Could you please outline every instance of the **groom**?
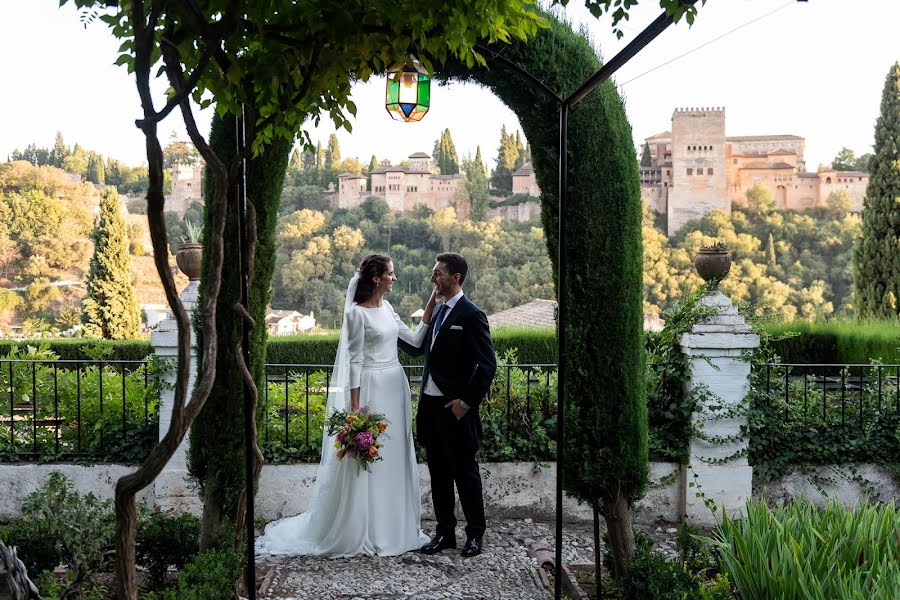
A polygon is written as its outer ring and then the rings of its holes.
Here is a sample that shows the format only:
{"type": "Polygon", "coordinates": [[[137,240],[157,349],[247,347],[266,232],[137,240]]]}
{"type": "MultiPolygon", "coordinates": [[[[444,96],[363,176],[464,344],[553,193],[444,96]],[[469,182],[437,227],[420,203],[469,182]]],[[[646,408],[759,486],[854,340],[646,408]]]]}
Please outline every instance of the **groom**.
{"type": "Polygon", "coordinates": [[[496,358],[485,313],[463,295],[462,287],[469,266],[461,255],[449,252],[437,255],[431,278],[437,295],[444,301],[436,308],[432,320],[432,328],[421,350],[404,345],[404,350],[425,354],[421,393],[416,421],[418,440],[425,446],[432,490],[432,497],[437,526],[434,538],[420,549],[424,554],[432,554],[457,547],[454,488],[455,484],[466,521],[466,541],[461,554],[465,557],[474,557],[482,552],[482,538],[486,528],[480,471],[475,456],[481,442],[482,427],[478,406],[488,392],[496,370],[496,358]]]}

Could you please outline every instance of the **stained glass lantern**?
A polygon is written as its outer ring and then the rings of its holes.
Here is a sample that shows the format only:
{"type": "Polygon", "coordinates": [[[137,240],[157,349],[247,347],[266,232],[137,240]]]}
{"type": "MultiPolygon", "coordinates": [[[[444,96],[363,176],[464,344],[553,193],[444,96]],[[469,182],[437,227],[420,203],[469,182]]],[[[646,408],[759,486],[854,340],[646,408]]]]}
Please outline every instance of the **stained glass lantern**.
{"type": "Polygon", "coordinates": [[[406,62],[394,66],[387,71],[386,108],[392,118],[406,122],[420,121],[430,108],[430,85],[431,77],[415,57],[411,56],[406,62]]]}

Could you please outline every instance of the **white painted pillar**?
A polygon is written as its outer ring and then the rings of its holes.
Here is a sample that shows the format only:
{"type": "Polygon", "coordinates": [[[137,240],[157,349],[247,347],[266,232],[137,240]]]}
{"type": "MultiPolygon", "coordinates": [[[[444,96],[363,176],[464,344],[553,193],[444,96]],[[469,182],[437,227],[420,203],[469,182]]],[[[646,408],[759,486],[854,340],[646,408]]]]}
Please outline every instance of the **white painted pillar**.
{"type": "MultiPolygon", "coordinates": [[[[172,509],[178,512],[198,512],[202,505],[194,482],[188,473],[186,455],[189,437],[186,434],[182,442],[154,482],[155,505],[162,510],[172,509]]],[[[159,323],[158,328],[151,333],[151,343],[157,356],[177,361],[178,327],[175,319],[165,319],[159,323]]],[[[173,369],[163,377],[168,389],[163,389],[160,394],[159,417],[159,438],[163,438],[169,429],[174,401],[175,370],[173,369]]],[[[198,301],[199,293],[199,281],[190,281],[188,285],[179,295],[190,318],[198,301]]],[[[186,401],[189,401],[196,377],[197,368],[196,349],[196,338],[192,328],[191,335],[191,368],[186,401]]]]}
{"type": "MultiPolygon", "coordinates": [[[[702,296],[700,305],[716,309],[716,314],[694,325],[680,340],[682,349],[690,359],[688,390],[701,391],[705,387],[710,397],[700,404],[692,417],[693,424],[701,426],[705,435],[722,438],[740,436],[742,427],[747,425],[747,418],[750,364],[746,354],[759,346],[759,337],[739,314],[729,298],[717,290],[702,296]],[[708,405],[712,401],[726,406],[740,408],[737,416],[721,416],[723,411],[710,411],[708,405]]],[[[740,513],[747,500],[752,497],[752,468],[748,463],[745,451],[749,440],[745,437],[726,443],[712,443],[697,437],[691,437],[689,451],[689,461],[682,490],[685,495],[683,508],[686,522],[699,525],[712,525],[720,520],[723,504],[729,515],[740,513]],[[720,464],[714,461],[733,456],[742,451],[742,455],[720,464]],[[706,505],[711,501],[718,509],[715,514],[706,505]]]]}

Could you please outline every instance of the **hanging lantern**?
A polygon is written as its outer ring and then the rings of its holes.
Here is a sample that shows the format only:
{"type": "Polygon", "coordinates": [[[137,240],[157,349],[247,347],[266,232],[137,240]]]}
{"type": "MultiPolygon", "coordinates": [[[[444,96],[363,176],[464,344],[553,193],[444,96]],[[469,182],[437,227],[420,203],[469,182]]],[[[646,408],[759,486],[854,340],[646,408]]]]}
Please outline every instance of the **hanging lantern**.
{"type": "Polygon", "coordinates": [[[431,77],[413,55],[404,63],[398,64],[389,69],[387,73],[386,100],[386,108],[392,118],[406,122],[420,121],[430,108],[430,85],[431,77]]]}

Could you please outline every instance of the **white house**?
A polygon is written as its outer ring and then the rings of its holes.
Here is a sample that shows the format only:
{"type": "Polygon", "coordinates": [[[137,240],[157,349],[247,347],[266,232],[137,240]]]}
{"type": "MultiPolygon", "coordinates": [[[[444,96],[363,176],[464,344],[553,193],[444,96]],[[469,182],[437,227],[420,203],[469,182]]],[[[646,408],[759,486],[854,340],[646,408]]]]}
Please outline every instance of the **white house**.
{"type": "Polygon", "coordinates": [[[287,336],[307,332],[316,327],[316,321],[312,312],[308,315],[304,315],[297,311],[291,310],[274,310],[270,309],[266,314],[265,319],[269,334],[275,336],[287,336]]]}

